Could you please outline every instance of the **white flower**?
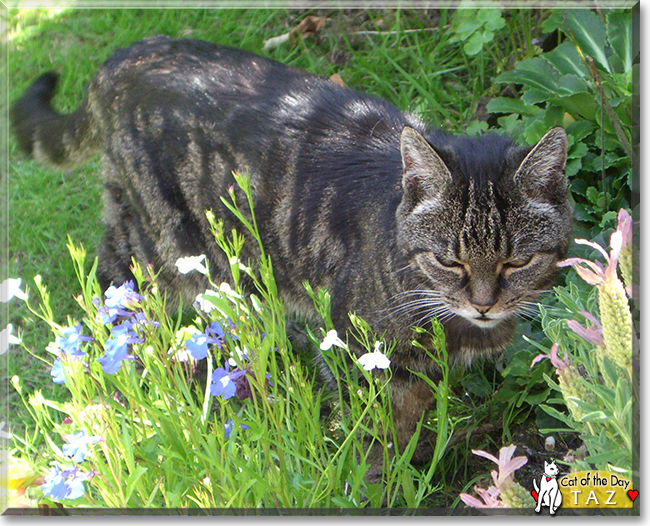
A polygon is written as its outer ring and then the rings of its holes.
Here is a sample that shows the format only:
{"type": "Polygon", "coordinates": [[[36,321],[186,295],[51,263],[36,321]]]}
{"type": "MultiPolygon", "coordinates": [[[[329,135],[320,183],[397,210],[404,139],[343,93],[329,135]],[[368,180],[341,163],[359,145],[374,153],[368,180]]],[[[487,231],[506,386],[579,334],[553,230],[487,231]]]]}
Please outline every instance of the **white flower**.
{"type": "Polygon", "coordinates": [[[20,344],[21,340],[11,334],[13,330],[13,324],[8,324],[6,328],[0,331],[0,355],[4,354],[7,351],[10,344],[20,344]]]}
{"type": "Polygon", "coordinates": [[[235,346],[234,353],[231,353],[231,357],[228,360],[229,365],[235,367],[238,365],[235,359],[236,356],[241,364],[246,360],[248,360],[248,351],[245,347],[243,351],[242,351],[239,346],[235,346]]]}
{"type": "Polygon", "coordinates": [[[196,300],[201,310],[206,313],[209,313],[216,308],[214,304],[205,297],[210,296],[217,298],[222,297],[216,291],[209,289],[203,293],[197,295],[196,300]]]}
{"type": "Polygon", "coordinates": [[[375,350],[362,356],[358,359],[358,363],[362,366],[365,371],[370,371],[376,368],[381,369],[387,369],[390,365],[390,361],[387,356],[380,352],[379,349],[382,342],[375,342],[375,350]]]}
{"type": "Polygon", "coordinates": [[[323,351],[328,351],[333,345],[346,349],[348,345],[339,338],[336,330],[330,330],[326,335],[324,339],[320,345],[320,349],[323,351]]]}
{"type": "Polygon", "coordinates": [[[240,299],[242,298],[242,296],[236,293],[230,286],[227,282],[224,282],[219,285],[219,290],[224,294],[233,298],[240,299]]]}
{"type": "Polygon", "coordinates": [[[195,270],[205,275],[208,273],[207,268],[201,262],[207,257],[204,255],[199,256],[191,256],[180,258],[176,261],[176,265],[180,273],[185,274],[189,273],[190,271],[195,270]]]}
{"type": "Polygon", "coordinates": [[[0,284],[0,301],[5,303],[12,299],[14,296],[22,300],[26,300],[28,298],[27,294],[20,289],[21,279],[17,279],[9,278],[0,284]]]}

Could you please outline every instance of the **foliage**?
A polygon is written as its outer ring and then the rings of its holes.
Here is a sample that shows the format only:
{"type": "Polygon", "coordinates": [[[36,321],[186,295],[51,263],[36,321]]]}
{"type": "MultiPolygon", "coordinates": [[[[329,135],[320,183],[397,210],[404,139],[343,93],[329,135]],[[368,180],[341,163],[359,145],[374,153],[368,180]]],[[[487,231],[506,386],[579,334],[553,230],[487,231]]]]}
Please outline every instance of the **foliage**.
{"type": "Polygon", "coordinates": [[[502,15],[502,9],[482,9],[477,12],[472,9],[459,9],[455,15],[452,30],[455,34],[450,42],[461,42],[463,49],[468,56],[472,56],[476,55],[482,51],[485,45],[493,40],[495,36],[495,32],[505,27],[506,22],[502,15]]]}
{"type": "Polygon", "coordinates": [[[632,168],[638,169],[638,160],[632,148],[632,77],[634,69],[631,40],[631,10],[612,10],[607,12],[603,20],[592,11],[571,9],[564,12],[563,19],[555,15],[544,28],[549,31],[557,26],[565,39],[552,51],[517,63],[514,70],[501,74],[495,81],[522,87],[517,98],[499,97],[490,101],[487,107],[489,112],[508,115],[497,119],[505,133],[521,137],[529,144],[535,144],[552,126],[565,126],[569,141],[567,174],[570,179],[576,219],[581,222],[585,235],[591,238],[614,223],[615,212],[608,212],[622,207],[629,208],[631,203],[632,168]]]}

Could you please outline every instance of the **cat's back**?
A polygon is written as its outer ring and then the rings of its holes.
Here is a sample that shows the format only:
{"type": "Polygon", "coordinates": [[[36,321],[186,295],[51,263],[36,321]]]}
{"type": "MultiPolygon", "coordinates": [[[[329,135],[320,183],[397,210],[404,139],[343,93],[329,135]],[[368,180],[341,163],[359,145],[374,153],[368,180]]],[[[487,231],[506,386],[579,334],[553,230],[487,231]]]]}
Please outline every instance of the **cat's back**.
{"type": "Polygon", "coordinates": [[[176,111],[208,115],[214,112],[226,112],[237,110],[239,114],[257,115],[297,126],[309,123],[311,130],[318,125],[347,129],[348,135],[355,131],[348,121],[358,121],[358,128],[367,132],[364,120],[379,115],[385,123],[401,128],[406,122],[401,112],[384,100],[340,86],[328,79],[243,50],[199,40],[185,39],[176,40],[166,36],[156,36],[135,43],[127,48],[119,50],[103,64],[90,86],[91,94],[100,106],[119,105],[121,110],[134,108],[176,111]]]}

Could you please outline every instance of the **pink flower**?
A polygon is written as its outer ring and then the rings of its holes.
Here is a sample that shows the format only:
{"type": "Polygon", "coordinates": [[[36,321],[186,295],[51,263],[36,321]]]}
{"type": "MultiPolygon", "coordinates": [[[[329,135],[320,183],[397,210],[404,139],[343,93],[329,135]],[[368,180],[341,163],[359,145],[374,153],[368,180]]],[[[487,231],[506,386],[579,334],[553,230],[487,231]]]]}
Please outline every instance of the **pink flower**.
{"type": "Polygon", "coordinates": [[[516,449],[515,445],[501,447],[498,458],[484,451],[478,450],[472,450],[472,453],[492,461],[497,464],[499,469],[498,476],[496,471],[491,472],[496,487],[501,488],[506,480],[518,469],[527,463],[527,457],[523,456],[512,458],[513,455],[516,449]]]}
{"type": "Polygon", "coordinates": [[[571,362],[568,355],[566,352],[563,360],[559,359],[557,352],[558,348],[558,344],[554,343],[550,350],[549,354],[540,354],[535,357],[531,363],[531,367],[543,359],[548,358],[556,369],[557,372],[560,373],[571,365],[571,362]]]}
{"type": "Polygon", "coordinates": [[[479,487],[474,488],[475,492],[481,497],[483,501],[464,493],[460,494],[461,500],[468,506],[476,508],[503,508],[508,507],[498,499],[502,488],[506,488],[508,482],[513,473],[527,463],[527,457],[523,456],[512,458],[516,448],[515,444],[501,448],[499,452],[499,458],[489,453],[479,450],[472,450],[473,454],[486,458],[496,463],[499,469],[498,474],[496,470],[490,472],[496,486],[491,486],[486,490],[479,487]]]}
{"type": "Polygon", "coordinates": [[[604,346],[602,326],[599,321],[591,314],[585,311],[580,311],[580,313],[592,323],[592,327],[588,328],[583,327],[577,320],[569,320],[567,324],[571,330],[572,330],[582,338],[589,343],[596,346],[604,346]]]}
{"type": "Polygon", "coordinates": [[[617,219],[618,217],[617,231],[620,231],[622,236],[622,247],[625,248],[632,244],[632,225],[633,221],[629,213],[625,209],[621,209],[618,214],[617,219]]]}
{"type": "Polygon", "coordinates": [[[583,239],[575,239],[576,243],[590,246],[600,252],[605,258],[607,262],[607,267],[604,267],[599,261],[594,262],[580,258],[569,258],[556,264],[560,267],[572,266],[582,279],[591,285],[600,285],[617,279],[616,269],[622,245],[622,236],[621,232],[617,230],[612,235],[610,240],[611,251],[609,255],[599,244],[583,239]],[[582,266],[586,264],[589,268],[582,266]]]}
{"type": "Polygon", "coordinates": [[[632,242],[632,218],[625,209],[621,209],[618,214],[618,222],[616,231],[611,234],[610,241],[611,250],[609,254],[598,244],[584,239],[574,239],[577,244],[587,245],[599,251],[604,257],[607,263],[606,268],[598,261],[594,262],[580,258],[569,258],[556,264],[560,267],[573,266],[582,279],[591,285],[600,285],[617,280],[617,267],[620,254],[622,249],[630,246],[632,242]],[[584,268],[586,264],[590,268],[584,268]]]}
{"type": "Polygon", "coordinates": [[[477,508],[506,508],[505,504],[497,499],[500,492],[498,489],[491,486],[488,490],[476,486],[474,489],[479,496],[484,500],[482,501],[471,495],[464,493],[459,494],[461,499],[467,506],[477,508]]]}

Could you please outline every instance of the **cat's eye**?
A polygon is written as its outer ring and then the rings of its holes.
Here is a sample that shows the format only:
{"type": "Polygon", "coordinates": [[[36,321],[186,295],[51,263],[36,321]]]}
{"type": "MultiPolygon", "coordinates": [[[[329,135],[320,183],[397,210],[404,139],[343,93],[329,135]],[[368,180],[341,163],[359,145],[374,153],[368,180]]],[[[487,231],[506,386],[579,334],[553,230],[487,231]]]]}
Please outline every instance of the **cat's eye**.
{"type": "Polygon", "coordinates": [[[448,258],[444,256],[433,255],[438,263],[442,266],[446,268],[454,269],[459,268],[464,268],[463,264],[457,261],[448,258]]]}
{"type": "Polygon", "coordinates": [[[513,269],[522,268],[530,264],[534,258],[534,254],[532,255],[513,258],[505,262],[504,265],[505,268],[511,268],[513,269]]]}

